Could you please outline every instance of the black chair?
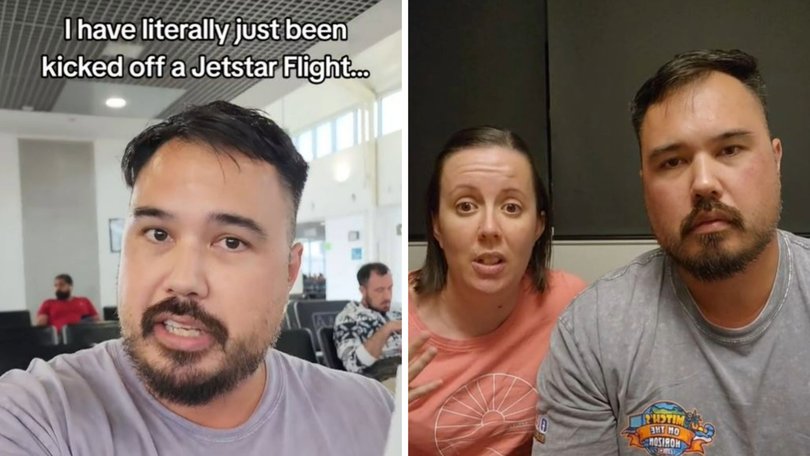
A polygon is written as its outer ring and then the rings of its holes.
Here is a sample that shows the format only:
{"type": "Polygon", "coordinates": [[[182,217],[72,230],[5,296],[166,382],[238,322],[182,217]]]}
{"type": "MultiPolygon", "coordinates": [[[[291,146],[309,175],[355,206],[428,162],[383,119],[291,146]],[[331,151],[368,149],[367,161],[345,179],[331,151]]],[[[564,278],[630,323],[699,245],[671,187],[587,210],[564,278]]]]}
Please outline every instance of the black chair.
{"type": "Polygon", "coordinates": [[[397,369],[402,365],[402,360],[401,356],[380,359],[370,366],[364,371],[364,375],[375,379],[379,381],[383,381],[396,376],[397,369]]]}
{"type": "Polygon", "coordinates": [[[28,310],[23,310],[19,311],[8,311],[0,312],[0,329],[11,328],[31,327],[31,317],[28,310]]]}
{"type": "Polygon", "coordinates": [[[19,328],[6,328],[0,331],[0,345],[7,347],[20,347],[25,345],[44,346],[53,346],[59,343],[56,331],[53,326],[41,326],[33,327],[32,326],[19,328]]]}
{"type": "MultiPolygon", "coordinates": [[[[311,334],[317,334],[320,328],[325,327],[334,327],[336,315],[340,313],[349,301],[348,300],[334,301],[312,300],[310,301],[298,301],[293,304],[297,324],[299,328],[305,328],[310,330],[311,334]]],[[[320,345],[316,339],[313,339],[316,351],[321,351],[320,345]]]]}
{"type": "Polygon", "coordinates": [[[64,344],[47,346],[32,344],[8,345],[5,343],[0,343],[0,375],[12,369],[27,369],[31,362],[36,358],[42,359],[48,361],[57,356],[63,354],[72,353],[86,347],[64,344]]]}
{"type": "Polygon", "coordinates": [[[107,322],[83,323],[71,325],[67,325],[62,328],[62,339],[65,344],[71,344],[89,347],[107,340],[116,339],[120,337],[120,327],[119,322],[115,321],[107,322]]]}
{"type": "Polygon", "coordinates": [[[318,332],[318,338],[326,365],[331,368],[339,370],[346,370],[337,352],[337,348],[334,341],[334,327],[321,327],[318,332]]]}
{"type": "Polygon", "coordinates": [[[118,311],[117,307],[105,306],[103,309],[103,319],[106,321],[119,321],[118,311]]]}
{"type": "Polygon", "coordinates": [[[282,352],[314,363],[318,362],[315,349],[313,343],[313,337],[308,329],[300,328],[294,329],[282,330],[276,343],[275,349],[282,352]]]}
{"type": "Polygon", "coordinates": [[[282,322],[282,329],[293,329],[298,328],[297,323],[297,319],[295,315],[295,301],[291,301],[287,304],[282,322]]]}

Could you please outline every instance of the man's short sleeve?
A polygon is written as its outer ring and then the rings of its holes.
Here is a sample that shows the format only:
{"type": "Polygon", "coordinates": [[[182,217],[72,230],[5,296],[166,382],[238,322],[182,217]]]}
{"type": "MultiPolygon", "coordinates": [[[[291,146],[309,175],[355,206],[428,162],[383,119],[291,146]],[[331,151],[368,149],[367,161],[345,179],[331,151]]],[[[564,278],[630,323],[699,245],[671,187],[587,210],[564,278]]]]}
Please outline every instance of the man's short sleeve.
{"type": "Polygon", "coordinates": [[[62,444],[58,443],[57,430],[53,425],[53,420],[56,415],[54,410],[50,406],[50,401],[39,383],[32,378],[30,373],[16,370],[5,374],[0,382],[0,455],[45,455],[54,456],[68,454],[67,448],[62,444]]]}
{"type": "MultiPolygon", "coordinates": [[[[5,406],[0,406],[0,447],[2,450],[0,454],[17,456],[48,455],[60,454],[52,452],[30,426],[32,424],[39,426],[41,423],[31,422],[31,418],[26,411],[19,409],[10,409],[5,406]]],[[[47,431],[44,427],[40,429],[45,432],[47,431]]]]}
{"type": "Polygon", "coordinates": [[[533,455],[577,456],[584,455],[618,455],[616,420],[604,390],[604,380],[598,365],[598,360],[589,347],[580,345],[587,342],[587,338],[579,339],[567,320],[560,319],[552,336],[549,352],[544,361],[538,374],[538,414],[534,436],[533,455]]]}
{"type": "Polygon", "coordinates": [[[49,316],[50,305],[50,301],[46,300],[41,305],[36,315],[40,315],[49,316]]]}
{"type": "Polygon", "coordinates": [[[84,299],[84,300],[86,308],[86,314],[85,312],[84,316],[90,315],[88,316],[94,316],[98,315],[97,311],[95,307],[89,299],[85,298],[84,299]]]}

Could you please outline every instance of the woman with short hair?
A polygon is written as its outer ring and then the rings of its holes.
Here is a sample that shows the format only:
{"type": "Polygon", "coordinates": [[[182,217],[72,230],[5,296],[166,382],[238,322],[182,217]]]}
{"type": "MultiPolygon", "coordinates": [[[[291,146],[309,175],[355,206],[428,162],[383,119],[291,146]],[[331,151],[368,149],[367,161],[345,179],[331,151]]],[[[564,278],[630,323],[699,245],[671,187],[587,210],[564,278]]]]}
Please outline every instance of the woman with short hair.
{"type": "Polygon", "coordinates": [[[537,396],[534,385],[539,366],[548,348],[550,334],[560,313],[586,285],[582,280],[570,274],[549,269],[551,242],[551,209],[548,196],[525,142],[513,132],[492,127],[477,127],[455,132],[437,158],[427,195],[427,252],[424,266],[410,275],[409,306],[410,361],[409,366],[409,455],[485,455],[530,454],[537,396]]]}

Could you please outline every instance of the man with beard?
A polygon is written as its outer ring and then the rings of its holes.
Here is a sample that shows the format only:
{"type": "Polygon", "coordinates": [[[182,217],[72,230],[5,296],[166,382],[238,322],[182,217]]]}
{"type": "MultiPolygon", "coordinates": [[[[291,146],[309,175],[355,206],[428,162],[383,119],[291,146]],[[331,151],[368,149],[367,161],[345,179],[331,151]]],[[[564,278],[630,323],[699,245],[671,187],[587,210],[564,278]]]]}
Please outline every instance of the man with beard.
{"type": "Polygon", "coordinates": [[[755,58],[741,51],[695,51],[678,55],[641,86],[632,103],[632,119],[639,143],[645,205],[653,232],[661,247],[600,279],[578,297],[559,320],[548,355],[538,374],[539,401],[533,454],[538,455],[678,455],[689,453],[728,455],[757,454],[804,454],[807,450],[807,406],[810,402],[808,382],[810,323],[810,241],[777,229],[781,209],[780,182],[781,143],[769,131],[763,82],[755,58]]]}
{"type": "Polygon", "coordinates": [[[389,268],[381,263],[369,263],[362,266],[356,274],[362,298],[360,303],[351,302],[336,316],[334,337],[338,355],[347,371],[373,376],[373,367],[378,361],[391,358],[401,358],[401,331],[402,319],[400,310],[391,310],[393,280],[389,268]]]}
{"type": "Polygon", "coordinates": [[[0,380],[0,446],[2,454],[49,455],[173,455],[346,454],[376,456],[382,452],[393,407],[392,397],[376,382],[300,360],[270,349],[277,337],[288,295],[300,267],[302,245],[293,241],[296,215],[307,173],[307,165],[282,129],[258,112],[223,102],[214,102],[181,113],[146,129],[128,144],[121,163],[124,177],[132,191],[123,242],[118,280],[119,309],[123,338],[46,363],[35,360],[26,372],[13,370],[0,380]]]}
{"type": "Polygon", "coordinates": [[[91,301],[87,297],[72,296],[73,280],[71,276],[67,274],[59,274],[54,279],[54,287],[56,299],[49,299],[44,301],[37,313],[36,324],[39,326],[52,325],[59,332],[63,326],[70,324],[75,324],[83,321],[98,321],[99,317],[97,312],[91,301]]]}

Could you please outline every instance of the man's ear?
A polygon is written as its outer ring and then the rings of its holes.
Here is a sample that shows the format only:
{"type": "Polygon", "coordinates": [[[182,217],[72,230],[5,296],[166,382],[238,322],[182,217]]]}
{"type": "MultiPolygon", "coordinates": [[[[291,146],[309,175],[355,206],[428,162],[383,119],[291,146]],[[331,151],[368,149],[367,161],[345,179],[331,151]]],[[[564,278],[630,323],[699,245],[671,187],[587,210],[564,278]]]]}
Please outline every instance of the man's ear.
{"type": "Polygon", "coordinates": [[[302,261],[303,246],[301,243],[295,242],[291,248],[289,256],[288,269],[288,293],[291,291],[294,284],[299,273],[302,261]]]}
{"type": "Polygon", "coordinates": [[[774,154],[774,158],[776,162],[777,170],[778,173],[781,174],[781,160],[783,151],[781,141],[779,138],[774,138],[772,141],[772,147],[774,154]]]}

